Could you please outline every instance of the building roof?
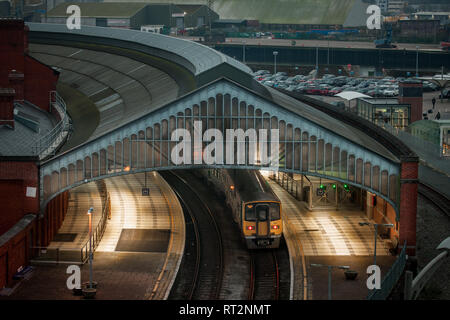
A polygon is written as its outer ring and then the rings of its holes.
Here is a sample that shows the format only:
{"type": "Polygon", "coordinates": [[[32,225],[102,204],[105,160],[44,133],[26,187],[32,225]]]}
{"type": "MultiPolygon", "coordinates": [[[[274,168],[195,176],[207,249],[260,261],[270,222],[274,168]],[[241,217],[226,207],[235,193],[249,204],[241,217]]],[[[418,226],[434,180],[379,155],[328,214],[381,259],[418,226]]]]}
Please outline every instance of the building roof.
{"type": "MultiPolygon", "coordinates": [[[[204,72],[211,70],[221,64],[228,64],[246,73],[251,73],[251,69],[246,65],[224,54],[204,45],[191,41],[159,34],[143,32],[134,30],[126,30],[118,28],[105,28],[85,26],[79,30],[69,30],[66,25],[60,24],[26,23],[31,32],[40,32],[59,33],[71,35],[97,37],[139,43],[139,44],[161,50],[162,58],[167,59],[167,52],[183,58],[183,65],[196,76],[200,75],[204,72]]],[[[180,59],[177,59],[177,63],[180,63],[180,59]]]]}
{"type": "Polygon", "coordinates": [[[51,114],[28,104],[23,104],[15,103],[14,107],[15,111],[15,126],[14,130],[5,126],[0,126],[0,156],[22,156],[26,157],[35,155],[32,148],[35,146],[34,142],[42,138],[43,134],[50,131],[54,128],[53,120],[51,114]],[[28,119],[31,119],[38,125],[40,132],[35,132],[20,121],[17,117],[23,115],[28,119]]]}
{"type": "Polygon", "coordinates": [[[213,23],[218,24],[241,24],[245,22],[247,20],[239,19],[221,19],[213,21],[213,23]]]}
{"type": "Polygon", "coordinates": [[[69,2],[65,3],[62,3],[57,6],[48,12],[47,17],[67,17],[67,7],[71,5],[76,5],[80,7],[82,17],[115,18],[129,18],[133,16],[148,5],[147,3],[128,2],[100,3],[78,3],[69,2]]]}
{"type": "Polygon", "coordinates": [[[359,92],[353,91],[346,91],[335,95],[335,96],[340,97],[346,100],[353,100],[359,98],[370,98],[370,96],[363,94],[359,92]]]}
{"type": "Polygon", "coordinates": [[[412,15],[430,15],[445,16],[449,16],[450,18],[450,12],[414,12],[416,13],[412,13],[412,15]]]}
{"type": "MultiPolygon", "coordinates": [[[[215,0],[212,8],[222,19],[235,19],[258,20],[262,23],[277,24],[323,24],[325,25],[336,24],[340,25],[345,23],[350,16],[354,20],[358,20],[358,25],[366,26],[367,15],[366,10],[369,4],[365,3],[361,0],[281,0],[278,6],[274,6],[274,0],[215,0]]],[[[206,4],[206,0],[141,0],[147,3],[159,3],[190,4],[206,4]]],[[[103,0],[106,2],[119,2],[125,0],[103,0]]]]}
{"type": "Polygon", "coordinates": [[[393,98],[360,98],[358,99],[367,102],[371,104],[378,105],[399,105],[399,101],[397,99],[393,98]]]}
{"type": "Polygon", "coordinates": [[[186,14],[192,14],[194,13],[202,7],[203,7],[203,5],[199,5],[181,4],[176,4],[176,7],[180,8],[183,12],[186,12],[186,14]]]}

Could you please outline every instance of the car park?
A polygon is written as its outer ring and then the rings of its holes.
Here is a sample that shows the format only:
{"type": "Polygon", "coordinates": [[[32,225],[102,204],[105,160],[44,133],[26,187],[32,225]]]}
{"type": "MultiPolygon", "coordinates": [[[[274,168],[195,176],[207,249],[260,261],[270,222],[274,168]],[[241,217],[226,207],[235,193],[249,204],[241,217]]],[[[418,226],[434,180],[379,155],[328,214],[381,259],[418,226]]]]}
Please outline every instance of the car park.
{"type": "MultiPolygon", "coordinates": [[[[271,87],[280,88],[290,91],[294,91],[300,93],[316,95],[324,95],[333,96],[344,91],[354,91],[374,97],[396,97],[399,93],[399,82],[407,79],[403,77],[394,78],[392,77],[384,77],[383,79],[369,78],[359,78],[343,76],[337,76],[330,74],[325,74],[321,79],[313,79],[311,75],[294,75],[283,72],[278,72],[273,75],[267,70],[259,70],[254,73],[254,79],[263,84],[271,87]]],[[[437,85],[429,81],[423,80],[423,88],[424,92],[430,91],[434,91],[438,89],[437,85]]],[[[443,98],[449,98],[449,93],[446,89],[443,98]]]]}

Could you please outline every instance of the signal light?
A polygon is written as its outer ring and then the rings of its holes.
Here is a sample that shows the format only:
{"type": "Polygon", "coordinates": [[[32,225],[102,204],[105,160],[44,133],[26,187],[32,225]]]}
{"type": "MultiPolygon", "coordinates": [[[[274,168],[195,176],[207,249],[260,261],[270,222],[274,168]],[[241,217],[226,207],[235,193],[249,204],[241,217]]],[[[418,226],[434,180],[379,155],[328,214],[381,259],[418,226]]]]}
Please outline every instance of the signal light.
{"type": "Polygon", "coordinates": [[[254,230],[254,226],[247,226],[247,230],[254,230]]]}
{"type": "Polygon", "coordinates": [[[332,187],[334,189],[336,189],[336,184],[333,184],[332,187]]]}
{"type": "Polygon", "coordinates": [[[274,225],[273,224],[272,229],[279,229],[279,226],[278,225],[274,225]]]}
{"type": "Polygon", "coordinates": [[[324,185],[322,183],[320,186],[320,189],[324,189],[324,185]]]}

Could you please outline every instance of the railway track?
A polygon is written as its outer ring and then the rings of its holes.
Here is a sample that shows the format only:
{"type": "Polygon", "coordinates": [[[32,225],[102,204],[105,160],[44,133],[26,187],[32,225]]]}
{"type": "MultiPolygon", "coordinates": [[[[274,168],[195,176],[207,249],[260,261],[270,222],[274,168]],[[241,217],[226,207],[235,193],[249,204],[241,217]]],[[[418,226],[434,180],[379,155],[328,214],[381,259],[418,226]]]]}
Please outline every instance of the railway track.
{"type": "Polygon", "coordinates": [[[190,187],[188,183],[172,171],[160,172],[163,177],[171,186],[180,200],[187,219],[188,233],[189,239],[186,241],[191,244],[185,259],[185,275],[191,279],[183,281],[184,293],[181,297],[171,296],[174,298],[180,298],[188,300],[218,300],[222,284],[224,264],[223,263],[223,250],[222,237],[218,226],[213,215],[206,204],[201,199],[197,192],[190,187]]]}
{"type": "Polygon", "coordinates": [[[275,250],[266,251],[265,249],[260,251],[253,251],[249,254],[251,258],[250,263],[250,283],[248,299],[251,300],[278,300],[280,296],[280,280],[279,265],[275,250]]]}
{"type": "Polygon", "coordinates": [[[450,200],[446,196],[441,193],[437,191],[432,187],[428,185],[421,182],[419,184],[418,191],[419,195],[426,199],[428,201],[432,204],[440,211],[447,215],[450,219],[450,200]]]}

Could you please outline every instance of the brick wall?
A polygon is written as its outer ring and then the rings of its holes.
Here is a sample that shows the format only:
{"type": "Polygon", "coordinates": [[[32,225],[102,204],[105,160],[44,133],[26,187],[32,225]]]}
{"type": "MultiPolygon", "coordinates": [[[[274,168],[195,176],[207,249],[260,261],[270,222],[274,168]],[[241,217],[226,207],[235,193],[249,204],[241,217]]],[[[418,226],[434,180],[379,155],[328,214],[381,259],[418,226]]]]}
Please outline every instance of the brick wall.
{"type": "Polygon", "coordinates": [[[36,233],[36,219],[33,222],[13,237],[6,243],[0,246],[0,290],[4,287],[10,287],[14,285],[13,277],[20,267],[26,267],[31,256],[31,252],[30,245],[34,245],[34,236],[36,233]]]}
{"type": "Polygon", "coordinates": [[[9,83],[8,74],[14,69],[19,72],[23,73],[25,69],[24,51],[25,47],[24,25],[23,21],[17,20],[11,20],[5,19],[0,21],[0,62],[0,86],[6,87],[9,83]]]}
{"type": "Polygon", "coordinates": [[[49,110],[49,92],[55,90],[57,81],[59,76],[58,72],[27,55],[28,47],[28,29],[21,20],[8,19],[0,20],[0,87],[10,87],[16,90],[16,100],[27,100],[47,111],[49,110]]]}
{"type": "Polygon", "coordinates": [[[25,56],[25,67],[24,94],[26,99],[34,104],[47,111],[49,111],[49,92],[55,90],[59,74],[49,67],[41,63],[29,56],[25,56]]]}
{"type": "Polygon", "coordinates": [[[0,88],[0,125],[7,125],[13,128],[14,128],[14,104],[13,106],[14,100],[15,92],[13,89],[9,88],[0,88]]]}
{"type": "Polygon", "coordinates": [[[58,231],[62,224],[64,219],[67,212],[68,206],[69,192],[64,192],[56,197],[48,203],[45,213],[44,218],[40,221],[41,225],[41,238],[41,246],[46,246],[52,241],[54,236],[58,231]]]}
{"type": "MultiPolygon", "coordinates": [[[[38,170],[34,161],[0,161],[0,201],[1,205],[0,212],[0,234],[3,234],[7,231],[19,221],[27,214],[32,213],[36,215],[39,211],[38,170]],[[36,187],[36,198],[26,196],[27,187],[36,187]]],[[[10,256],[9,260],[14,259],[13,255],[10,251],[10,256]]]]}
{"type": "Polygon", "coordinates": [[[403,82],[399,84],[399,95],[398,100],[400,104],[411,104],[410,124],[416,121],[422,120],[423,106],[423,87],[421,83],[409,82],[403,82]]]}

